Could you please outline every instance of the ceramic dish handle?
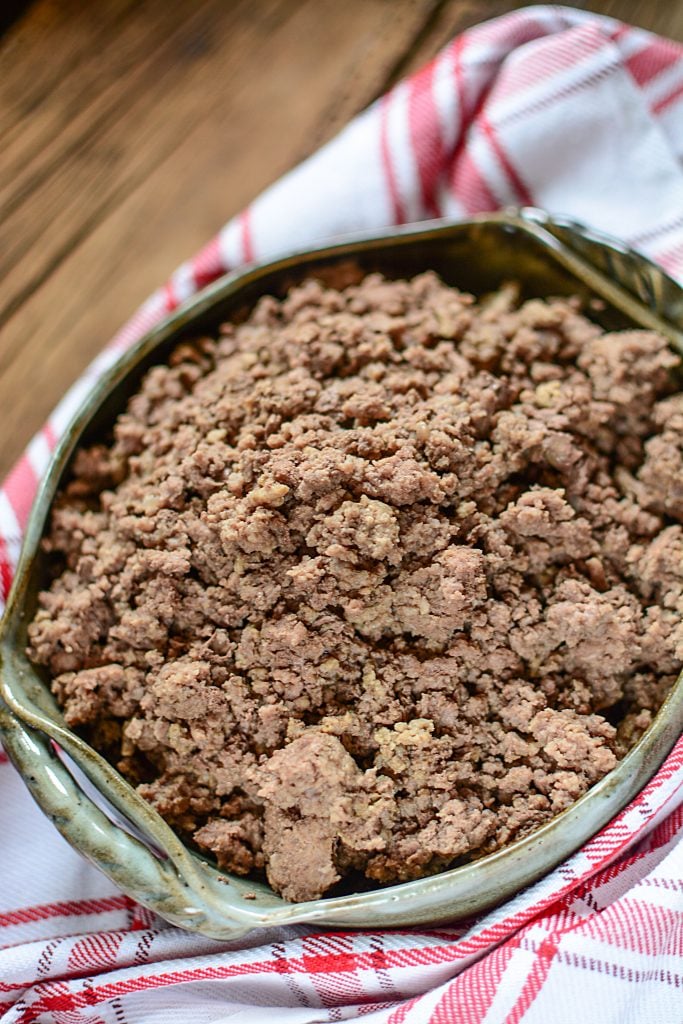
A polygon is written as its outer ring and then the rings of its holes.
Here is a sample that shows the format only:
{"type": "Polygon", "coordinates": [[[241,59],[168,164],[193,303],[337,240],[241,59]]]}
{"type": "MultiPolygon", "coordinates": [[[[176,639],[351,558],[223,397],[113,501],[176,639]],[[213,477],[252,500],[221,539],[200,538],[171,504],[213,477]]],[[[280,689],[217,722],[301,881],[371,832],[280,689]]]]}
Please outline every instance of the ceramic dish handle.
{"type": "Polygon", "coordinates": [[[683,327],[683,290],[663,269],[644,256],[611,236],[595,231],[568,217],[552,216],[540,209],[527,207],[516,212],[525,223],[538,226],[555,238],[568,250],[574,253],[650,309],[656,315],[676,327],[683,327]]]}
{"type": "Polygon", "coordinates": [[[150,838],[144,820],[132,818],[134,803],[128,794],[126,816],[102,796],[102,780],[91,764],[79,756],[78,743],[72,743],[66,734],[56,737],[54,723],[48,723],[47,730],[27,726],[25,710],[20,720],[0,697],[0,727],[6,752],[20,773],[35,800],[66,840],[136,900],[179,926],[211,932],[219,938],[237,938],[259,923],[264,908],[253,907],[245,900],[243,909],[233,905],[242,883],[224,878],[206,864],[198,862],[169,830],[168,843],[161,848],[158,836],[150,838]],[[237,886],[238,891],[232,894],[233,914],[227,913],[220,898],[226,885],[237,886]],[[59,756],[67,749],[69,765],[59,756]]]}

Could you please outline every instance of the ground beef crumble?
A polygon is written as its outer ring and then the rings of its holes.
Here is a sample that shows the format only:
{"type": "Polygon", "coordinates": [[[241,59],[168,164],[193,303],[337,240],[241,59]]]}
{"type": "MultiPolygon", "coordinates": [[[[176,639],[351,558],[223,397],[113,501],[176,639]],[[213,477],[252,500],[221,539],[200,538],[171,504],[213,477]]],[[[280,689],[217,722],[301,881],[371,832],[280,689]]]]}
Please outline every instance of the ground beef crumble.
{"type": "Polygon", "coordinates": [[[309,279],[280,301],[263,297],[247,321],[177,348],[168,365],[153,368],[115,425],[113,442],[78,452],[69,485],[56,501],[46,547],[61,565],[29,631],[32,660],[47,667],[66,720],[105,752],[179,833],[236,873],[265,872],[273,888],[291,901],[319,897],[352,871],[381,883],[413,879],[497,849],[560,813],[610,770],[649,724],[683,661],[683,398],[672,381],[676,358],[661,336],[637,330],[606,334],[567,300],[517,302],[513,287],[479,303],[426,273],[406,282],[358,276],[340,289],[309,279]]]}

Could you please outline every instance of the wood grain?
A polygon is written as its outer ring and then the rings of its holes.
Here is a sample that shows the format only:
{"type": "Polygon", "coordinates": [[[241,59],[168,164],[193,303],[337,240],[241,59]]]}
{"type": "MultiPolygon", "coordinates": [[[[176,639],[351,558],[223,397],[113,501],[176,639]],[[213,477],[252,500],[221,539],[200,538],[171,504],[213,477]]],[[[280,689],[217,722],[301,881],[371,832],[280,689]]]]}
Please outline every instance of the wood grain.
{"type": "MultiPolygon", "coordinates": [[[[0,476],[5,472],[68,386],[152,289],[259,191],[334,134],[352,116],[399,78],[427,60],[459,30],[517,6],[500,0],[232,0],[98,0],[37,0],[13,25],[0,43],[0,406],[0,476]]],[[[582,5],[683,40],[683,4],[664,1],[609,0],[582,5]]]]}

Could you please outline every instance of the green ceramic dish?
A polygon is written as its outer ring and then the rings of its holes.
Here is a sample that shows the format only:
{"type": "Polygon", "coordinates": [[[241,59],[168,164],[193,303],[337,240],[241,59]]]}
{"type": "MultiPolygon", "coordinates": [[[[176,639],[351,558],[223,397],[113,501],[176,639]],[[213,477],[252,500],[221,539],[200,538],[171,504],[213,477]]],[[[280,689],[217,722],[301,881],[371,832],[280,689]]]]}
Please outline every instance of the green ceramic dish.
{"type": "Polygon", "coordinates": [[[661,331],[683,352],[683,290],[653,265],[617,243],[566,221],[552,220],[538,210],[483,216],[462,224],[433,223],[345,241],[311,252],[299,253],[219,279],[149,333],[106,374],[86,400],[57,448],[32,510],[13,587],[0,632],[0,734],[6,750],[37,801],[65,838],[127,893],[175,924],[210,936],[233,937],[254,928],[304,921],[339,927],[383,927],[448,921],[485,909],[533,882],[568,856],[614,816],[652,776],[683,729],[683,675],[648,731],[617,767],[571,807],[531,835],[481,860],[420,880],[371,891],[297,904],[285,903],[264,884],[228,876],[188,848],[112,766],[65,726],[43,675],[25,658],[26,630],[35,610],[37,594],[48,578],[40,543],[51,505],[77,444],[95,438],[115,418],[149,366],[162,360],[179,339],[212,327],[250,305],[263,293],[279,293],[314,270],[351,258],[367,270],[379,269],[391,276],[410,275],[432,267],[448,281],[479,294],[496,289],[504,280],[519,280],[526,296],[578,295],[586,301],[599,299],[591,315],[607,329],[638,325],[661,331]]]}

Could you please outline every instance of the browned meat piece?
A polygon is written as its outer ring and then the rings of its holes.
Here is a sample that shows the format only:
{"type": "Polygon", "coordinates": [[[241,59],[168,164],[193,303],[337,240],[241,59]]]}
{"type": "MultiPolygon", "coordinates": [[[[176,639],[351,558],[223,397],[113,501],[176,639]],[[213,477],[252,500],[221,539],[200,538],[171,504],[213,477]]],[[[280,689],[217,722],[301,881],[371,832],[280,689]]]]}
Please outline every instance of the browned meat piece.
{"type": "Polygon", "coordinates": [[[683,400],[669,376],[677,361],[662,337],[643,331],[604,333],[567,300],[517,302],[512,286],[482,304],[426,273],[409,281],[364,278],[347,266],[334,287],[310,279],[282,300],[263,298],[246,321],[177,348],[168,365],[152,368],[114,427],[114,441],[78,453],[69,485],[56,503],[46,546],[61,566],[30,627],[30,657],[47,668],[67,721],[104,750],[177,831],[236,873],[265,872],[274,888],[292,901],[320,897],[351,871],[383,883],[415,878],[499,848],[539,826],[584,794],[646,729],[683,662],[683,499],[683,400]]]}

